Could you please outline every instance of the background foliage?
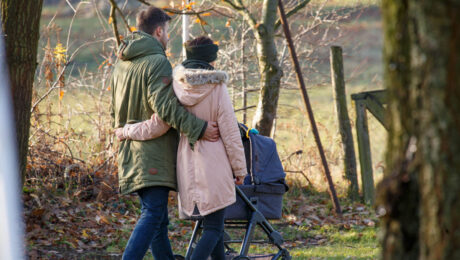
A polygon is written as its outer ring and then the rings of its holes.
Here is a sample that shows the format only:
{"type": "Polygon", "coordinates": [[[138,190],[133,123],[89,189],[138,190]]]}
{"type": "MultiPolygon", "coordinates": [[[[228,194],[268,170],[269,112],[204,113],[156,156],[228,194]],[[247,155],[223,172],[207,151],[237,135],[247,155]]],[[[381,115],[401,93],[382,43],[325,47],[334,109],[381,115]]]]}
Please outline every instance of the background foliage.
{"type": "MultiPolygon", "coordinates": [[[[111,29],[108,1],[70,1],[46,0],[42,15],[39,49],[39,66],[35,83],[28,169],[24,190],[25,212],[27,228],[28,253],[31,259],[48,258],[67,258],[83,252],[91,256],[112,254],[116,258],[123,249],[139,212],[136,197],[117,195],[117,165],[116,161],[117,141],[113,138],[108,109],[110,94],[108,83],[112,67],[116,60],[113,54],[115,43],[111,29]]],[[[321,258],[334,256],[343,257],[374,258],[377,254],[376,229],[377,217],[366,206],[341,199],[345,213],[343,218],[336,218],[331,211],[331,205],[325,193],[326,183],[323,179],[322,169],[283,37],[279,33],[276,42],[284,74],[274,134],[291,189],[285,198],[283,219],[275,223],[276,228],[281,230],[295,259],[315,257],[321,258]]],[[[329,72],[329,45],[341,45],[344,49],[345,72],[348,95],[363,91],[382,88],[381,53],[382,45],[379,1],[338,1],[312,0],[306,8],[290,19],[295,41],[326,154],[339,195],[344,196],[347,185],[343,178],[340,139],[336,123],[329,72]]],[[[220,45],[218,68],[224,68],[232,76],[229,88],[236,110],[242,108],[243,77],[248,89],[257,89],[259,77],[257,70],[253,36],[239,15],[226,8],[220,10],[231,18],[213,12],[193,20],[191,31],[193,35],[208,34],[220,45]]],[[[384,168],[383,155],[387,134],[374,118],[369,118],[375,178],[380,179],[384,168]]],[[[175,194],[171,198],[171,237],[176,252],[184,252],[193,223],[176,219],[175,194]]],[[[181,61],[181,26],[179,16],[174,16],[171,26],[168,56],[174,65],[181,61]]],[[[135,26],[135,14],[141,5],[132,1],[119,1],[129,25],[135,26]]],[[[257,105],[258,92],[248,92],[248,107],[257,105]]],[[[117,21],[123,37],[130,33],[122,21],[117,21]]],[[[179,7],[179,1],[164,1],[160,6],[179,7]]],[[[260,7],[260,1],[252,0],[249,6],[255,13],[260,7]]],[[[349,100],[349,117],[354,120],[354,110],[349,100]]],[[[247,111],[248,121],[253,117],[253,111],[250,107],[247,111]]],[[[238,120],[243,121],[243,111],[237,111],[238,120]]],[[[266,247],[256,247],[255,252],[268,251],[266,247]]],[[[190,7],[197,10],[203,7],[196,4],[190,7]]],[[[297,1],[288,1],[288,7],[293,6],[297,1]]]]}

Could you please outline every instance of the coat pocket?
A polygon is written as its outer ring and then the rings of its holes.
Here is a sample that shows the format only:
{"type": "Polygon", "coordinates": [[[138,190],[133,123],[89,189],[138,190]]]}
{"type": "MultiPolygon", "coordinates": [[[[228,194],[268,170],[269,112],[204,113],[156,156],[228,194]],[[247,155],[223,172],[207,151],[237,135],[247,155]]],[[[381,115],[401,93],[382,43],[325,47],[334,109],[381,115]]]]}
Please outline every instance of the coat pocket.
{"type": "Polygon", "coordinates": [[[132,159],[132,153],[129,148],[131,140],[125,140],[120,143],[118,154],[118,163],[119,167],[125,168],[128,164],[129,165],[132,159]]]}

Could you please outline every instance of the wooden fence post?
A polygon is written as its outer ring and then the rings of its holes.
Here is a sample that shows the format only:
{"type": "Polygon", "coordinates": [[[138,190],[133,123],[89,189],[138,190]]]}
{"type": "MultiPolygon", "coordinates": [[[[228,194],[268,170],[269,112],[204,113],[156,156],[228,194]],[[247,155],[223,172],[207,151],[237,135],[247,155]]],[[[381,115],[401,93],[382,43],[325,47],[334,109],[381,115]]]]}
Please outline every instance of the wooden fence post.
{"type": "Polygon", "coordinates": [[[344,76],[343,65],[342,48],[338,46],[331,46],[330,51],[331,77],[332,81],[334,99],[338,121],[338,126],[342,141],[342,145],[344,156],[343,158],[345,177],[349,182],[347,196],[352,200],[359,200],[359,188],[358,184],[356,160],[354,145],[347,105],[344,76]]]}
{"type": "Polygon", "coordinates": [[[364,202],[371,205],[375,202],[375,194],[372,165],[369,135],[367,117],[365,101],[360,99],[355,99],[356,115],[356,127],[359,150],[359,156],[361,172],[362,187],[363,187],[364,202]]]}

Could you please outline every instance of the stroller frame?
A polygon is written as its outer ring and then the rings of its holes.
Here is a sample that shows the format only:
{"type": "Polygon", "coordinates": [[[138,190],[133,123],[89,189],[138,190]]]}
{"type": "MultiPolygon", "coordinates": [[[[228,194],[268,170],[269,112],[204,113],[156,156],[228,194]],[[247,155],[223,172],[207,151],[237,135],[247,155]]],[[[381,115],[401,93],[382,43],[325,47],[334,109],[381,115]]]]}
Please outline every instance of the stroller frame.
{"type": "MultiPolygon", "coordinates": [[[[262,241],[264,242],[269,242],[275,245],[278,249],[278,251],[271,259],[275,260],[277,259],[290,260],[291,258],[288,250],[282,247],[284,240],[281,234],[274,229],[262,213],[256,208],[257,200],[256,198],[249,199],[238,186],[235,186],[237,195],[239,196],[248,207],[249,211],[249,217],[247,221],[242,221],[238,222],[234,221],[226,221],[224,225],[228,228],[237,228],[242,227],[247,228],[243,240],[231,240],[228,234],[224,232],[224,244],[228,252],[233,253],[236,253],[227,245],[231,243],[238,243],[242,242],[239,254],[231,259],[235,259],[234,260],[249,259],[248,254],[251,243],[260,243],[261,241],[253,241],[253,235],[256,227],[259,226],[269,238],[269,241],[262,241]]],[[[201,219],[196,221],[195,225],[185,257],[186,260],[189,260],[197,243],[197,239],[202,231],[203,220],[201,219]]]]}

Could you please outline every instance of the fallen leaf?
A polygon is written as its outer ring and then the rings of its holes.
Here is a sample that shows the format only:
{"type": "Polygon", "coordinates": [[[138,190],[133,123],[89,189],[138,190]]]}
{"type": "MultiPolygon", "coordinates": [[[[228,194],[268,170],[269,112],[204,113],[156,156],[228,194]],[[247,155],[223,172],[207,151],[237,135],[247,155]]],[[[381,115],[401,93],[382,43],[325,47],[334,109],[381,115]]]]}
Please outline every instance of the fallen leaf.
{"type": "Polygon", "coordinates": [[[107,219],[108,218],[102,215],[100,216],[100,220],[106,224],[110,224],[110,221],[107,219]]]}
{"type": "Polygon", "coordinates": [[[89,238],[91,237],[87,234],[86,230],[87,231],[85,228],[82,232],[82,235],[83,237],[88,239],[89,238]]]}
{"type": "Polygon", "coordinates": [[[365,219],[361,222],[367,226],[373,227],[375,226],[375,222],[369,219],[365,219]]]}
{"type": "Polygon", "coordinates": [[[44,214],[45,210],[44,208],[37,208],[39,209],[34,209],[31,214],[32,216],[36,217],[40,217],[44,214]]]}

